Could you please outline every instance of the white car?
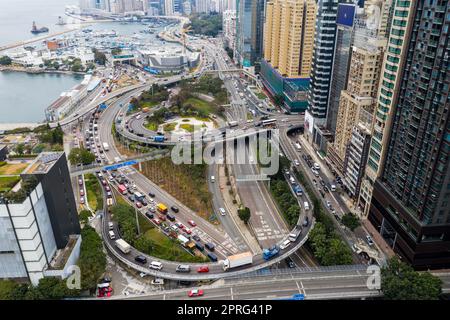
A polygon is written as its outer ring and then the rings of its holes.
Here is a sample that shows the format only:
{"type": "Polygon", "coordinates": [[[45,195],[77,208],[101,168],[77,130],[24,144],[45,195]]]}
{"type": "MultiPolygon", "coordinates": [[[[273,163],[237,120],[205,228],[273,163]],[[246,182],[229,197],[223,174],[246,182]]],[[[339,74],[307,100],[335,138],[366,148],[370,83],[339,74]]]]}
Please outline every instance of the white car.
{"type": "Polygon", "coordinates": [[[295,166],[299,166],[300,164],[298,160],[296,159],[295,158],[294,163],[295,166]]]}
{"type": "Polygon", "coordinates": [[[219,208],[219,210],[222,216],[225,216],[226,214],[226,212],[224,208],[219,208]]]}
{"type": "Polygon", "coordinates": [[[312,173],[317,177],[319,176],[319,172],[314,168],[311,168],[312,173]]]}
{"type": "Polygon", "coordinates": [[[291,242],[291,241],[287,239],[288,240],[286,240],[280,245],[280,249],[284,250],[285,249],[290,246],[291,242]]]}

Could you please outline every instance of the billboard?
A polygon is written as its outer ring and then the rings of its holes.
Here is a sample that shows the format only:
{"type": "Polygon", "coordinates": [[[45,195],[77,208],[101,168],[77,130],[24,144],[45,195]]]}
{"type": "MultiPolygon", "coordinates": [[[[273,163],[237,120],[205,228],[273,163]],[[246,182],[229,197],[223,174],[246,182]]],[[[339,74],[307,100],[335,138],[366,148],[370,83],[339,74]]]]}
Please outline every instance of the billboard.
{"type": "Polygon", "coordinates": [[[338,4],[337,18],[336,21],[337,24],[340,25],[351,27],[353,26],[356,9],[356,5],[354,4],[338,4]]]}
{"type": "Polygon", "coordinates": [[[314,120],[313,115],[308,111],[310,110],[306,110],[305,115],[304,121],[304,125],[305,129],[309,131],[310,134],[314,133],[313,132],[314,120]]]}

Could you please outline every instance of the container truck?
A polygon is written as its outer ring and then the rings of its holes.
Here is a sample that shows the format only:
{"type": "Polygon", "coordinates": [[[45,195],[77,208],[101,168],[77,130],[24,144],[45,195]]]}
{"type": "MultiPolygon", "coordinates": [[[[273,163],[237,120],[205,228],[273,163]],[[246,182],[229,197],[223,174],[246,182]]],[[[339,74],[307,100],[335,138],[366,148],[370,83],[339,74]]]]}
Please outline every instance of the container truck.
{"type": "Polygon", "coordinates": [[[275,245],[267,249],[267,248],[263,250],[263,256],[264,260],[268,261],[269,260],[279,253],[280,249],[279,247],[275,245]]]}
{"type": "Polygon", "coordinates": [[[186,246],[186,245],[189,241],[189,239],[182,235],[178,235],[177,238],[180,243],[184,246],[186,246]]]}
{"type": "Polygon", "coordinates": [[[248,264],[252,264],[253,260],[253,255],[251,252],[247,251],[248,252],[245,252],[227,257],[223,262],[223,270],[225,271],[231,268],[233,268],[243,266],[248,264]]]}
{"type": "Polygon", "coordinates": [[[131,251],[131,247],[127,242],[122,239],[119,239],[115,241],[115,245],[125,254],[127,254],[131,251]]]}
{"type": "Polygon", "coordinates": [[[106,152],[107,151],[109,150],[109,146],[108,143],[104,142],[103,143],[103,148],[106,152]]]}

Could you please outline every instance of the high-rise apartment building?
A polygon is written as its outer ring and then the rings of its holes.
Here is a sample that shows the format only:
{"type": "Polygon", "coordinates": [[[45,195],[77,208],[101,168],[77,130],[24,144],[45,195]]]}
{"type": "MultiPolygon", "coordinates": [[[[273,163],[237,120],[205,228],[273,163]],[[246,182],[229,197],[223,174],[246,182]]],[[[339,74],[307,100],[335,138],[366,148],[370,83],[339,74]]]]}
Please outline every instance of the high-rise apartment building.
{"type": "Polygon", "coordinates": [[[235,61],[240,65],[250,70],[254,70],[255,63],[258,63],[262,56],[263,50],[263,32],[265,0],[237,0],[236,5],[237,16],[236,39],[236,51],[234,55],[235,61]]]}
{"type": "Polygon", "coordinates": [[[285,106],[291,112],[305,111],[307,105],[306,93],[309,82],[314,42],[314,33],[316,14],[316,4],[314,0],[276,0],[267,2],[264,29],[264,56],[261,62],[261,70],[260,74],[264,85],[273,96],[282,94],[285,106]]]}
{"type": "Polygon", "coordinates": [[[324,130],[326,122],[327,112],[331,83],[332,70],[334,59],[334,53],[336,34],[336,22],[338,3],[347,2],[343,0],[318,0],[317,16],[316,21],[314,50],[308,94],[308,109],[305,114],[305,133],[308,140],[323,149],[327,148],[325,139],[326,133],[324,130]]]}
{"type": "Polygon", "coordinates": [[[233,52],[235,51],[236,35],[236,11],[234,10],[225,10],[222,15],[222,22],[223,20],[222,29],[224,44],[225,48],[229,48],[233,52]]]}
{"type": "Polygon", "coordinates": [[[369,197],[370,203],[369,219],[392,248],[415,267],[421,269],[450,266],[450,127],[449,120],[450,98],[450,70],[449,66],[450,54],[450,2],[441,0],[413,1],[405,1],[395,0],[387,51],[384,63],[371,145],[366,173],[367,179],[373,182],[373,191],[369,197]]]}
{"type": "Polygon", "coordinates": [[[164,0],[164,15],[167,16],[173,16],[174,12],[174,0],[164,0]]]}
{"type": "Polygon", "coordinates": [[[20,181],[0,198],[0,278],[20,278],[29,279],[35,286],[41,278],[45,276],[48,269],[66,269],[66,262],[76,263],[76,257],[79,253],[79,242],[80,226],[66,158],[64,152],[56,153],[43,153],[22,172],[20,181]],[[55,262],[55,256],[63,249],[70,253],[70,259],[61,265],[55,262]]]}

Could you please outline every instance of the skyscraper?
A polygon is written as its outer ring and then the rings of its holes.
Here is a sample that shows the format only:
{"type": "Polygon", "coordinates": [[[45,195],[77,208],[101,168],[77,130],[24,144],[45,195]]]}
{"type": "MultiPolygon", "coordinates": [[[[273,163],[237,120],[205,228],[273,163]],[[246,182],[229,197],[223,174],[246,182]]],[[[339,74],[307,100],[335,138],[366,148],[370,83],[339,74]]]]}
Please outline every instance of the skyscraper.
{"type": "Polygon", "coordinates": [[[316,13],[316,4],[314,0],[276,0],[267,2],[264,29],[264,58],[261,62],[261,70],[260,74],[264,85],[272,95],[282,95],[284,100],[285,107],[292,111],[296,112],[305,110],[307,105],[306,98],[306,93],[309,81],[314,41],[314,32],[316,13]],[[303,92],[303,98],[300,97],[303,92]]]}
{"type": "Polygon", "coordinates": [[[334,58],[334,52],[336,33],[336,20],[338,3],[347,2],[343,0],[318,0],[318,4],[315,32],[314,54],[312,64],[310,85],[308,95],[308,109],[305,115],[305,132],[308,140],[316,144],[321,148],[325,148],[326,142],[324,138],[325,131],[321,130],[325,128],[331,81],[332,70],[334,58]]]}
{"type": "Polygon", "coordinates": [[[421,269],[450,266],[450,124],[449,120],[450,98],[450,70],[449,66],[450,52],[449,38],[450,18],[450,3],[446,1],[400,1],[396,0],[379,93],[376,118],[366,174],[373,182],[373,192],[370,201],[369,219],[392,248],[415,267],[421,269]]]}
{"type": "Polygon", "coordinates": [[[236,44],[235,61],[244,67],[252,69],[262,56],[263,48],[263,30],[264,16],[265,0],[237,0],[236,5],[237,11],[236,44]]]}

